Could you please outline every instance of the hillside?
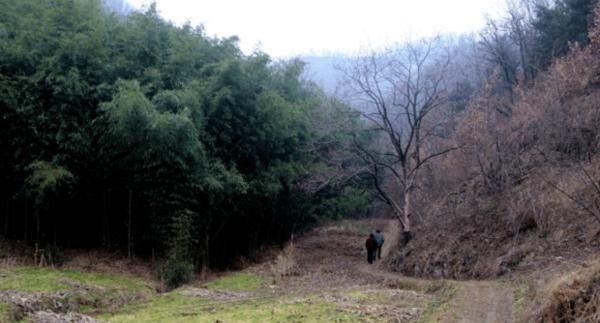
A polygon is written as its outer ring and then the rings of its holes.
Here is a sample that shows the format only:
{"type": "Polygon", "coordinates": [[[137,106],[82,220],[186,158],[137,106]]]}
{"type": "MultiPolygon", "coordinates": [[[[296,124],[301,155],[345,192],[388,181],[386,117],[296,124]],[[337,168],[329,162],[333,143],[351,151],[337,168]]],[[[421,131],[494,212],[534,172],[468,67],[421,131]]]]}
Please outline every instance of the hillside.
{"type": "Polygon", "coordinates": [[[482,158],[498,158],[511,160],[482,171],[476,166],[462,170],[469,180],[463,182],[454,190],[427,206],[429,217],[424,219],[415,240],[402,250],[396,264],[399,270],[410,275],[456,278],[488,278],[507,274],[513,271],[534,270],[540,267],[557,265],[564,261],[577,263],[596,256],[600,245],[600,220],[596,207],[600,196],[596,190],[600,165],[598,157],[598,129],[600,93],[600,65],[597,58],[600,54],[600,40],[597,36],[600,31],[597,26],[591,33],[592,43],[585,47],[575,47],[568,56],[556,61],[547,72],[539,74],[533,86],[519,89],[519,99],[511,108],[513,112],[509,118],[496,116],[496,130],[485,127],[488,117],[495,114],[494,105],[503,104],[493,95],[483,96],[473,102],[463,121],[463,128],[459,129],[465,149],[439,162],[437,166],[444,168],[470,158],[476,159],[476,153],[490,154],[482,158]],[[495,130],[501,138],[496,151],[489,151],[485,141],[495,130]]]}
{"type": "Polygon", "coordinates": [[[452,175],[467,179],[437,196],[424,206],[423,216],[413,239],[398,251],[389,265],[395,270],[411,276],[460,279],[496,279],[521,280],[526,282],[529,300],[542,307],[531,311],[524,320],[542,322],[594,322],[598,320],[598,282],[591,278],[598,274],[597,260],[600,255],[600,219],[598,209],[600,198],[598,188],[600,169],[599,148],[600,86],[600,28],[597,23],[590,31],[590,44],[586,46],[573,46],[568,55],[555,61],[546,71],[538,74],[531,85],[517,86],[515,103],[508,104],[492,90],[486,91],[470,103],[457,130],[457,139],[464,149],[436,162],[440,178],[447,180],[452,175]],[[507,107],[511,112],[509,116],[498,112],[507,107]]]}

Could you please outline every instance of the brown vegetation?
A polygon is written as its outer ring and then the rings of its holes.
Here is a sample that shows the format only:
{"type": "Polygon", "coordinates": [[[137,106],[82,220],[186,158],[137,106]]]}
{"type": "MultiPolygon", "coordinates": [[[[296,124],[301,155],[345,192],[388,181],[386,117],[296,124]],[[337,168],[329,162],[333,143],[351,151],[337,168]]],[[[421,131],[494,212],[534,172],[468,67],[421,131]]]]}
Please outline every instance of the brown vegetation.
{"type": "Polygon", "coordinates": [[[529,321],[534,322],[546,322],[550,323],[567,322],[587,322],[591,323],[600,321],[600,262],[595,262],[589,266],[574,271],[568,274],[554,279],[549,282],[546,287],[538,291],[534,296],[538,310],[530,315],[529,321]]]}
{"type": "Polygon", "coordinates": [[[531,84],[520,83],[508,93],[492,79],[485,85],[477,98],[473,99],[464,113],[454,115],[459,121],[452,137],[462,149],[433,162],[429,176],[420,179],[431,188],[420,193],[422,210],[419,224],[415,230],[415,240],[401,250],[391,265],[395,270],[418,276],[465,278],[487,278],[510,273],[516,269],[533,270],[568,259],[585,259],[597,253],[600,234],[600,159],[598,155],[600,130],[597,126],[600,120],[600,26],[595,26],[590,33],[591,44],[585,47],[573,46],[569,55],[554,62],[547,72],[540,73],[531,84]],[[513,90],[516,99],[511,103],[513,90]]]}

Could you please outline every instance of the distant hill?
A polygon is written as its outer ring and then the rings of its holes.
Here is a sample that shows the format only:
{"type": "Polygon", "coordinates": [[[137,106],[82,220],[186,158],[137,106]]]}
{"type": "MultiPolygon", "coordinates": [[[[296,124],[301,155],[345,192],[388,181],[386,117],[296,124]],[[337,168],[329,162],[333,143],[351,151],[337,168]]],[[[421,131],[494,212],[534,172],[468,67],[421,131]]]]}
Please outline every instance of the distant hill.
{"type": "Polygon", "coordinates": [[[106,8],[118,14],[122,15],[126,15],[135,10],[126,0],[102,0],[106,8]]]}
{"type": "Polygon", "coordinates": [[[305,56],[299,58],[307,64],[305,70],[305,77],[321,86],[328,94],[333,94],[335,93],[339,83],[343,80],[343,73],[336,68],[342,66],[348,62],[349,58],[345,56],[305,56]]]}

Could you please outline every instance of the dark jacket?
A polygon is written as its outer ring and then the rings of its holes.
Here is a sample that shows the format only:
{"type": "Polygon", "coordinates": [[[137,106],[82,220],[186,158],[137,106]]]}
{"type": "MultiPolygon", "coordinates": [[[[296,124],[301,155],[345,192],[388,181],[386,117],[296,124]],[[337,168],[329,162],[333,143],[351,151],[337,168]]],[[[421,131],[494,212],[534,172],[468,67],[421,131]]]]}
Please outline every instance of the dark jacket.
{"type": "Polygon", "coordinates": [[[377,246],[376,242],[373,238],[369,237],[366,241],[366,246],[367,250],[373,250],[377,248],[377,246]]]}

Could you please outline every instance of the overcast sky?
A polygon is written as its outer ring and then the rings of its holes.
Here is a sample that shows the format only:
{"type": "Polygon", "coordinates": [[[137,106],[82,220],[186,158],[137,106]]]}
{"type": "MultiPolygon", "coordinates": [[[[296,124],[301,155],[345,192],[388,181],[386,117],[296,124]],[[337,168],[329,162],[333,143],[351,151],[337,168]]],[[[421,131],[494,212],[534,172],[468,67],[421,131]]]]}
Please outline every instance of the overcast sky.
{"type": "MultiPolygon", "coordinates": [[[[162,16],[178,25],[190,21],[192,25],[203,24],[208,35],[225,37],[235,35],[240,36],[240,46],[247,55],[255,49],[259,49],[273,56],[283,58],[298,55],[337,53],[352,53],[367,48],[377,48],[410,39],[444,33],[458,33],[476,31],[484,25],[486,14],[494,16],[501,12],[505,0],[295,0],[156,0],[158,9],[162,16]]],[[[128,0],[135,8],[143,8],[153,1],[145,0],[128,0]]]]}

